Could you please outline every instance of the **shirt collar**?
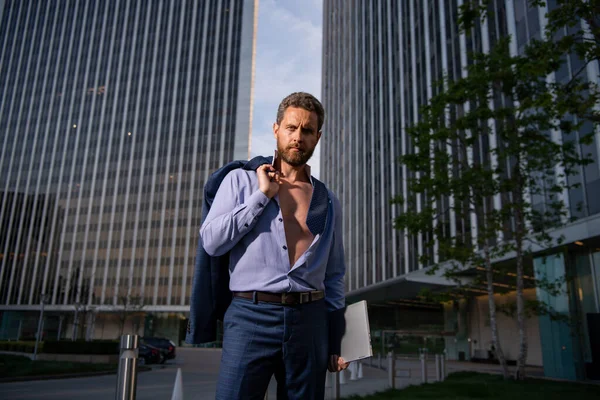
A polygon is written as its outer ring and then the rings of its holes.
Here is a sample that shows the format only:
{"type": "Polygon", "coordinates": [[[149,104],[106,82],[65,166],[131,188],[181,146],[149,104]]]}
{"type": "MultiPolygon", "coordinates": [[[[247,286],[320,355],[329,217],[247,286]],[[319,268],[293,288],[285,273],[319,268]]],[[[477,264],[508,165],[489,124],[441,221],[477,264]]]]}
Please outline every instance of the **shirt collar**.
{"type": "Polygon", "coordinates": [[[311,169],[310,165],[306,164],[305,165],[305,171],[310,181],[312,186],[314,187],[313,177],[312,177],[311,173],[311,169]]]}

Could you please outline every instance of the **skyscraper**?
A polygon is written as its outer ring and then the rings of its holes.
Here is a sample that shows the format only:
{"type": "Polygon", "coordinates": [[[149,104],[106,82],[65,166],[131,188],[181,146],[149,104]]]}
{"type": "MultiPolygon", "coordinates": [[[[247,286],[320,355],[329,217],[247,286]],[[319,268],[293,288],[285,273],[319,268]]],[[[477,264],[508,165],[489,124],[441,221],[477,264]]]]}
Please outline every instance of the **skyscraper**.
{"type": "MultiPolygon", "coordinates": [[[[27,320],[27,310],[37,310],[44,293],[50,318],[60,317],[60,326],[48,324],[65,335],[64,315],[70,321],[75,310],[90,311],[110,324],[114,310],[133,309],[150,313],[183,313],[189,309],[190,285],[201,214],[202,187],[210,172],[229,160],[247,158],[250,138],[256,14],[256,0],[224,0],[198,1],[90,0],[24,1],[0,0],[0,284],[1,336],[14,337],[17,321],[27,320]]],[[[20,322],[20,336],[30,324],[20,322]]]]}
{"type": "MultiPolygon", "coordinates": [[[[321,177],[340,198],[344,213],[344,241],[347,259],[347,291],[352,300],[366,299],[386,310],[386,316],[373,311],[376,318],[375,329],[390,329],[395,324],[402,324],[400,314],[389,311],[405,300],[415,301],[420,289],[440,287],[450,282],[423,273],[425,266],[419,260],[424,254],[437,261],[437,256],[426,243],[432,239],[424,235],[410,236],[393,228],[393,219],[404,210],[390,202],[395,195],[408,196],[407,180],[411,173],[396,161],[398,157],[413,152],[406,129],[420,119],[419,109],[436,93],[436,85],[446,74],[450,80],[464,76],[473,52],[486,52],[503,36],[512,35],[511,53],[518,55],[532,38],[540,38],[546,24],[548,7],[530,8],[527,1],[495,0],[489,2],[490,12],[485,22],[476,24],[468,36],[459,32],[457,17],[462,0],[438,0],[366,1],[324,0],[322,100],[327,114],[322,137],[321,177]]],[[[600,136],[596,133],[594,143],[581,146],[581,154],[590,154],[594,162],[578,169],[570,179],[582,185],[567,192],[570,215],[579,221],[561,230],[570,246],[568,253],[558,248],[552,250],[562,260],[555,265],[557,277],[569,270],[578,277],[555,302],[570,305],[573,315],[583,321],[600,312],[600,203],[596,200],[600,194],[600,136]],[[577,295],[568,298],[566,292],[577,295]]],[[[444,326],[439,329],[455,335],[452,342],[445,340],[449,358],[474,357],[489,351],[489,335],[472,327],[484,325],[485,305],[482,299],[474,298],[444,309],[444,326]]],[[[543,362],[548,375],[565,378],[582,377],[583,361],[591,363],[591,348],[600,345],[585,321],[581,327],[581,342],[569,351],[570,362],[543,362]]],[[[529,362],[536,364],[559,357],[551,348],[551,336],[570,331],[541,318],[528,320],[530,332],[540,332],[541,342],[532,341],[529,362]]],[[[583,67],[585,79],[598,82],[598,61],[584,65],[576,56],[567,56],[563,67],[549,78],[564,83],[583,67]]],[[[453,238],[468,231],[477,235],[477,221],[464,220],[450,211],[440,217],[453,238]]],[[[517,355],[509,335],[504,333],[507,354],[517,355]]],[[[544,196],[532,196],[533,207],[544,207],[544,196]]],[[[485,160],[489,152],[489,147],[482,143],[480,156],[485,160]]],[[[526,294],[535,298],[537,290],[533,289],[526,294]]],[[[442,199],[447,206],[452,199],[442,199]]],[[[503,325],[508,331],[512,325],[503,325]]]]}

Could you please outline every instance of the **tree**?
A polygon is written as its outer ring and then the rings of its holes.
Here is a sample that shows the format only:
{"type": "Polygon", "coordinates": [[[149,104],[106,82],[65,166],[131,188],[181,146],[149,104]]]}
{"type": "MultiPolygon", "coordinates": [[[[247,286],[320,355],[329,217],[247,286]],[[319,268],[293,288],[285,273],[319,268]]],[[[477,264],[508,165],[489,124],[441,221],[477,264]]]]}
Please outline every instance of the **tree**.
{"type": "Polygon", "coordinates": [[[144,307],[143,301],[143,297],[139,295],[135,294],[127,293],[123,292],[117,296],[118,302],[117,308],[117,312],[119,324],[119,330],[121,337],[124,333],[125,324],[129,318],[136,315],[142,311],[144,307]]]}
{"type": "MultiPolygon", "coordinates": [[[[494,295],[494,277],[499,268],[494,261],[509,256],[513,258],[516,295],[516,312],[519,335],[519,351],[515,378],[524,379],[527,348],[525,327],[524,270],[533,253],[559,245],[563,240],[551,231],[570,221],[565,199],[569,189],[577,185],[569,179],[578,167],[591,162],[586,154],[581,154],[581,145],[590,145],[599,120],[596,106],[599,96],[597,84],[575,76],[565,84],[548,78],[560,68],[566,54],[575,53],[587,62],[598,59],[597,43],[598,33],[597,14],[593,15],[589,9],[598,9],[598,1],[559,1],[557,9],[548,14],[547,40],[532,41],[521,55],[510,54],[510,37],[502,37],[486,52],[472,54],[466,77],[451,82],[448,78],[437,84],[437,92],[421,110],[421,120],[407,130],[414,150],[400,159],[412,173],[407,177],[409,198],[397,197],[394,202],[408,205],[408,210],[395,220],[396,226],[412,235],[422,233],[427,239],[425,246],[431,250],[437,247],[438,262],[432,258],[432,251],[426,251],[420,262],[437,268],[445,262],[447,276],[455,280],[457,274],[469,268],[484,266],[494,350],[507,378],[508,372],[498,336],[494,295]],[[559,28],[585,17],[593,20],[591,25],[596,43],[595,48],[590,35],[574,29],[557,41],[555,35],[559,28]],[[448,210],[468,226],[464,233],[451,238],[448,228],[448,210]]],[[[487,6],[477,1],[464,3],[460,10],[461,29],[468,31],[478,21],[486,18],[487,6]]],[[[538,281],[537,285],[553,287],[555,283],[538,281]]],[[[538,306],[532,308],[542,310],[548,307],[538,306]]]]}

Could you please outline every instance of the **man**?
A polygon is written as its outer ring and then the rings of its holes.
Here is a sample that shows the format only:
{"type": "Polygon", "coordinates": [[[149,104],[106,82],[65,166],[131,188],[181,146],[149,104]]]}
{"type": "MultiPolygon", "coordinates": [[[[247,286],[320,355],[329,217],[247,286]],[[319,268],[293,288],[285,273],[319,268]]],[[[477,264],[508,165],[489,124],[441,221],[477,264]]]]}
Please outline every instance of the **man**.
{"type": "Polygon", "coordinates": [[[324,115],[322,104],[309,93],[293,93],[284,99],[279,106],[273,129],[279,155],[272,164],[262,164],[256,171],[236,169],[226,175],[220,185],[200,232],[203,248],[212,257],[229,253],[230,288],[234,297],[225,315],[222,359],[217,389],[217,399],[262,399],[273,373],[278,383],[278,398],[307,399],[324,398],[325,370],[340,371],[348,366],[339,355],[339,339],[330,343],[331,329],[328,316],[337,310],[342,312],[345,305],[344,282],[345,269],[342,236],[342,216],[339,201],[322,183],[311,177],[307,162],[311,157],[320,138],[324,115]]]}

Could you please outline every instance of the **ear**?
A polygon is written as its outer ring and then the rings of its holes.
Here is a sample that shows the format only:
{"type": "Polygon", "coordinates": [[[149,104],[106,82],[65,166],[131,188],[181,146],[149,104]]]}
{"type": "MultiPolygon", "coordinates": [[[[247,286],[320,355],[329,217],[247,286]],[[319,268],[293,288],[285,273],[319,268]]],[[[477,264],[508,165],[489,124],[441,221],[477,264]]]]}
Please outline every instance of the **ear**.
{"type": "Polygon", "coordinates": [[[322,134],[322,131],[318,131],[317,136],[317,143],[318,143],[322,134]]]}
{"type": "Polygon", "coordinates": [[[272,126],[274,137],[277,138],[278,134],[279,126],[276,122],[274,123],[273,124],[273,128],[272,126]]]}

